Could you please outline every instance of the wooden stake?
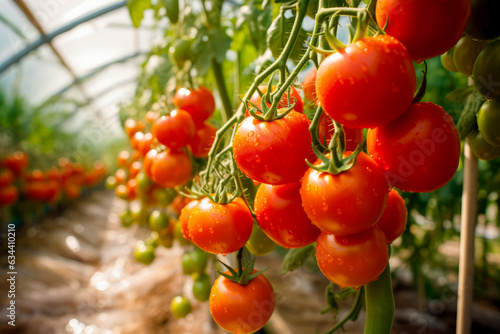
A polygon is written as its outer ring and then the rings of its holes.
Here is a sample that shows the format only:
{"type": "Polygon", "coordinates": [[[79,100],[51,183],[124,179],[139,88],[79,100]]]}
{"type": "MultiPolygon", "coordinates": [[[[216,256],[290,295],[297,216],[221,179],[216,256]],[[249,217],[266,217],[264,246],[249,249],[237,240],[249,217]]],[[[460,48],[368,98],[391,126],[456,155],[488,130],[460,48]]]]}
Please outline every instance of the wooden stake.
{"type": "Polygon", "coordinates": [[[460,246],[459,272],[458,289],[457,320],[457,334],[470,334],[472,323],[472,309],[474,281],[474,247],[475,229],[477,217],[478,167],[478,162],[477,158],[473,153],[470,146],[470,140],[468,137],[465,142],[464,151],[465,158],[464,165],[464,179],[462,201],[461,223],[460,246]]]}

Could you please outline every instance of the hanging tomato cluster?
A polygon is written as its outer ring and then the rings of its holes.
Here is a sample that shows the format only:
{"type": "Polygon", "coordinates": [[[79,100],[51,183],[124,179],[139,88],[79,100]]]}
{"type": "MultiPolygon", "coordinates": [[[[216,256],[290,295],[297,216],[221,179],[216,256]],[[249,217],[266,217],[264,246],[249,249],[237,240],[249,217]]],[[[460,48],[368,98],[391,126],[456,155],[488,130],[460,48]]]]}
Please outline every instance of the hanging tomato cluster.
{"type": "Polygon", "coordinates": [[[40,169],[33,169],[28,171],[28,165],[30,160],[28,154],[21,151],[17,151],[2,159],[0,163],[1,167],[0,174],[0,205],[5,206],[13,205],[17,203],[38,204],[44,204],[53,205],[64,199],[75,200],[81,196],[82,187],[91,188],[96,186],[102,181],[106,174],[106,171],[102,162],[96,160],[91,168],[86,169],[82,165],[70,162],[68,159],[63,157],[59,159],[57,165],[43,171],[40,169]]]}
{"type": "Polygon", "coordinates": [[[471,110],[472,116],[465,127],[464,134],[470,138],[470,145],[473,153],[481,160],[489,161],[500,157],[500,133],[498,125],[500,121],[500,64],[498,60],[500,55],[500,23],[492,15],[500,9],[500,4],[490,1],[475,0],[471,2],[472,10],[470,19],[465,30],[465,35],[460,38],[457,43],[441,56],[441,60],[444,67],[451,72],[459,72],[471,78],[475,89],[470,92],[477,102],[471,110]]]}
{"type": "MultiPolygon", "coordinates": [[[[123,150],[117,155],[117,169],[114,176],[109,176],[106,182],[108,188],[114,190],[117,197],[127,202],[127,208],[121,215],[121,224],[128,228],[135,224],[147,227],[151,232],[148,238],[137,242],[134,252],[135,259],[142,264],[149,265],[154,261],[156,248],[160,245],[168,248],[172,247],[175,240],[186,249],[182,261],[182,274],[193,276],[193,296],[201,302],[208,301],[211,285],[210,279],[206,269],[209,255],[191,244],[192,240],[187,235],[186,212],[199,202],[180,195],[180,187],[192,180],[201,166],[205,164],[217,130],[208,120],[215,110],[215,102],[211,91],[204,86],[195,89],[179,88],[169,102],[162,104],[159,111],[150,111],[146,113],[143,120],[135,120],[129,117],[124,123],[124,129],[130,141],[131,151],[123,150]]],[[[183,318],[192,311],[191,302],[180,294],[171,300],[171,311],[176,317],[183,318]]]]}

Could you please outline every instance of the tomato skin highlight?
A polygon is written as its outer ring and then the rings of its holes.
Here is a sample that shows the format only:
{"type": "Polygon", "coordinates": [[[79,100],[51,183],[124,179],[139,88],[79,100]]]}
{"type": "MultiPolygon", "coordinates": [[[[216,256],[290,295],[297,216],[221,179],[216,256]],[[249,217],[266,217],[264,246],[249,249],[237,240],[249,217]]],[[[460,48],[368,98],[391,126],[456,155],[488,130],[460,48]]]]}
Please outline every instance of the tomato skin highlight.
{"type": "Polygon", "coordinates": [[[386,31],[387,35],[393,36],[405,45],[413,60],[421,61],[441,55],[455,45],[462,35],[465,29],[471,13],[471,0],[457,0],[452,3],[447,0],[426,0],[412,1],[390,0],[378,0],[376,10],[376,17],[379,27],[383,28],[388,20],[386,31]]]}
{"type": "Polygon", "coordinates": [[[255,181],[268,184],[278,185],[296,182],[301,178],[308,167],[305,160],[314,161],[316,157],[312,148],[311,137],[309,131],[309,122],[306,115],[293,111],[281,119],[268,122],[262,122],[250,116],[245,119],[239,126],[236,132],[233,144],[234,157],[237,165],[244,174],[255,181]]]}
{"type": "Polygon", "coordinates": [[[192,140],[196,132],[196,127],[189,113],[183,110],[173,110],[169,116],[163,116],[155,121],[152,128],[152,133],[158,140],[162,144],[172,149],[179,149],[188,145],[189,141],[192,140]]]}
{"type": "Polygon", "coordinates": [[[266,185],[262,184],[258,190],[255,199],[255,212],[259,225],[269,238],[279,245],[286,248],[298,248],[306,246],[315,241],[321,232],[310,220],[302,207],[302,202],[299,191],[301,185],[300,181],[286,185],[278,186],[266,185]]]}
{"type": "Polygon", "coordinates": [[[322,62],[317,71],[316,90],[318,99],[327,114],[332,118],[347,127],[354,128],[372,128],[386,124],[401,116],[411,104],[416,87],[416,77],[412,62],[404,45],[391,36],[377,36],[364,38],[329,56],[322,62]]]}
{"type": "MultiPolygon", "coordinates": [[[[237,334],[250,334],[255,332],[262,328],[270,318],[274,310],[275,304],[275,296],[272,286],[266,277],[261,274],[251,280],[248,284],[244,286],[234,282],[222,276],[217,278],[212,287],[209,302],[210,311],[217,324],[229,332],[237,334]]],[[[228,270],[225,274],[231,274],[228,270]]]]}
{"type": "Polygon", "coordinates": [[[249,209],[241,198],[237,198],[233,202],[226,204],[220,204],[212,202],[209,198],[204,198],[192,209],[188,224],[188,235],[197,246],[207,252],[215,254],[227,254],[238,250],[243,247],[248,240],[251,234],[253,226],[253,219],[249,209]]]}
{"type": "Polygon", "coordinates": [[[157,154],[151,166],[151,171],[152,179],[163,187],[171,188],[182,185],[191,178],[192,167],[191,162],[187,154],[181,151],[168,150],[161,153],[157,154]]]}
{"type": "Polygon", "coordinates": [[[413,104],[406,113],[399,119],[385,126],[369,130],[367,138],[367,144],[368,152],[384,171],[390,185],[409,192],[429,192],[439,189],[449,182],[455,173],[458,167],[461,149],[459,136],[451,116],[445,112],[443,108],[430,102],[413,104]]]}
{"type": "Polygon", "coordinates": [[[405,204],[404,200],[396,189],[392,189],[389,194],[387,205],[382,215],[376,224],[384,234],[386,238],[388,244],[393,242],[396,239],[404,232],[406,225],[408,212],[405,204]]]}
{"type": "MultiPolygon", "coordinates": [[[[309,169],[303,177],[300,192],[304,210],[313,223],[324,232],[342,236],[356,234],[368,229],[376,224],[386,206],[389,190],[389,186],[377,163],[362,151],[357,157],[355,165],[349,170],[336,175],[309,169]]],[[[319,166],[323,163],[319,160],[314,165],[319,166]]]]}
{"type": "Polygon", "coordinates": [[[382,231],[377,227],[373,227],[361,233],[348,236],[337,236],[325,233],[321,233],[317,240],[316,253],[316,257],[319,267],[322,272],[328,279],[342,288],[349,287],[357,288],[361,286],[376,280],[386,267],[388,260],[388,249],[385,237],[382,231]]]}

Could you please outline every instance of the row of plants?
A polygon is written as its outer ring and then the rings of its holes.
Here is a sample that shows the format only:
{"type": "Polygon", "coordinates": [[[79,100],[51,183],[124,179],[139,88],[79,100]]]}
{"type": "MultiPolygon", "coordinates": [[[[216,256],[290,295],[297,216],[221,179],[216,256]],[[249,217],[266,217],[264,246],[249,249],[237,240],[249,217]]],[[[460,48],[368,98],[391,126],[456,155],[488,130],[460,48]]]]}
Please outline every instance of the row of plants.
{"type": "MultiPolygon", "coordinates": [[[[122,225],[149,225],[152,237],[137,244],[135,259],[149,265],[154,259],[154,250],[159,244],[170,248],[174,239],[184,246],[183,273],[194,276],[195,298],[208,302],[213,317],[220,326],[231,333],[252,333],[265,326],[275,307],[274,292],[263,270],[255,270],[255,257],[271,253],[278,245],[289,250],[283,260],[283,274],[298,268],[309,259],[315,259],[321,272],[331,281],[330,293],[335,285],[353,295],[354,305],[346,318],[337,322],[328,334],[342,327],[347,320],[356,320],[362,307],[366,307],[365,333],[390,333],[394,309],[389,262],[392,244],[402,234],[393,251],[407,261],[417,286],[424,274],[420,269],[435,257],[426,255],[459,231],[454,221],[459,212],[463,176],[460,164],[462,140],[479,132],[489,146],[482,155],[472,138],[473,150],[481,160],[480,214],[493,205],[498,207],[497,129],[498,69],[498,33],[490,17],[492,2],[460,0],[453,4],[433,1],[405,2],[387,0],[369,1],[365,6],[359,1],[249,1],[241,5],[223,1],[201,1],[201,8],[188,1],[181,8],[176,1],[155,2],[129,1],[133,24],[139,26],[144,10],[153,10],[159,20],[166,14],[170,20],[164,44],[153,50],[145,63],[135,99],[120,110],[131,148],[117,155],[120,168],[107,183],[123,200],[136,201],[122,216],[122,225]],[[231,267],[225,260],[215,265],[220,275],[212,284],[205,271],[210,254],[225,256],[235,252],[237,261],[231,267]],[[442,55],[443,66],[473,76],[475,86],[465,87],[466,76],[446,74],[436,57],[442,55]],[[435,82],[447,76],[450,88],[436,95],[435,82]],[[160,58],[160,65],[150,72],[146,66],[153,57],[160,58]],[[460,47],[469,40],[485,48],[460,47]],[[422,216],[433,222],[432,228],[418,222],[422,216]],[[421,24],[423,17],[435,26],[421,24]],[[431,96],[434,102],[420,102],[431,96]],[[234,90],[240,101],[230,95],[234,90]]],[[[181,295],[172,300],[172,312],[182,318],[192,310],[189,301],[181,295]]],[[[327,309],[336,314],[338,296],[326,292],[327,309]]]]}

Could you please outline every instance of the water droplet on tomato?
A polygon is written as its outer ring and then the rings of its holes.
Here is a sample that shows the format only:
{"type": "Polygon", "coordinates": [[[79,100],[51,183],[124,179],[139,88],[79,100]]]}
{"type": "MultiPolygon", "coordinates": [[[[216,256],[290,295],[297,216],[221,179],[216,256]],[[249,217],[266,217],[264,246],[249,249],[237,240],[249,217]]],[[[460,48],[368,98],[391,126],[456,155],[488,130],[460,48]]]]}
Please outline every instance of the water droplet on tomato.
{"type": "Polygon", "coordinates": [[[211,227],[210,226],[209,231],[212,235],[214,232],[213,228],[211,227]]]}
{"type": "Polygon", "coordinates": [[[352,271],[354,270],[354,267],[351,265],[349,265],[348,268],[351,272],[352,271]]]}
{"type": "Polygon", "coordinates": [[[344,263],[343,259],[341,258],[337,258],[337,259],[339,265],[343,265],[344,263]]]}
{"type": "Polygon", "coordinates": [[[247,136],[250,137],[251,137],[255,134],[253,133],[255,132],[252,131],[248,132],[247,136]]]}
{"type": "Polygon", "coordinates": [[[340,215],[342,214],[342,210],[339,208],[337,208],[336,212],[339,216],[340,215]]]}
{"type": "Polygon", "coordinates": [[[323,211],[327,211],[328,210],[328,206],[326,202],[323,202],[323,203],[322,207],[323,211]]]}
{"type": "Polygon", "coordinates": [[[198,233],[199,231],[200,233],[204,231],[203,230],[200,226],[198,229],[198,233]]]}
{"type": "Polygon", "coordinates": [[[255,160],[258,164],[261,160],[261,157],[258,155],[256,155],[255,160]]]}
{"type": "Polygon", "coordinates": [[[388,170],[390,169],[390,165],[386,163],[385,162],[382,166],[382,169],[387,171],[388,170]]]}

